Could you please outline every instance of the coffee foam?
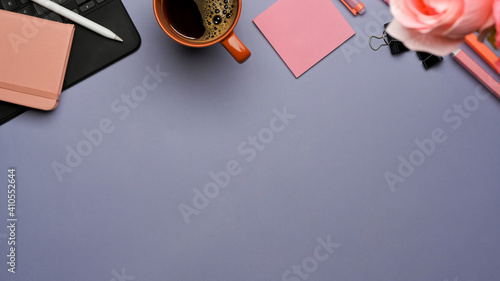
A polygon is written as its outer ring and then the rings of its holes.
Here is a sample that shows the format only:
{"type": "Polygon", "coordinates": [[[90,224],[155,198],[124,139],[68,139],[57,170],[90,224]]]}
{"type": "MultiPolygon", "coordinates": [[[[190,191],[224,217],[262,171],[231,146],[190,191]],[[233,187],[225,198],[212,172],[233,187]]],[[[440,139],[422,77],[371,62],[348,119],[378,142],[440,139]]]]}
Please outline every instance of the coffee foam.
{"type": "Polygon", "coordinates": [[[203,22],[205,29],[205,33],[199,38],[195,41],[209,41],[214,40],[221,36],[233,25],[238,9],[238,0],[194,0],[197,5],[203,20],[203,22]]]}

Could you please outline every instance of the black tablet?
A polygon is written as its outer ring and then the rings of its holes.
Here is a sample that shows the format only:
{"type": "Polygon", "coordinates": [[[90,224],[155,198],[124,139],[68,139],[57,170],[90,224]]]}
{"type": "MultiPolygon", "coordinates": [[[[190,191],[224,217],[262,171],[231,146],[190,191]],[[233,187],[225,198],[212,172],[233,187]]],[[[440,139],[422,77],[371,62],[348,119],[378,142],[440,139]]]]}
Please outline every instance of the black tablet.
{"type": "MultiPolygon", "coordinates": [[[[125,8],[120,0],[90,0],[86,1],[78,0],[57,0],[56,2],[106,27],[114,32],[125,41],[122,43],[105,38],[76,24],[76,28],[64,83],[63,90],[68,88],[137,50],[141,43],[140,36],[125,8]]],[[[62,22],[70,23],[70,21],[61,17],[42,7],[35,4],[30,1],[9,0],[9,6],[3,5],[0,1],[0,9],[28,14],[39,17],[62,22]]],[[[4,102],[0,102],[0,125],[25,112],[28,108],[4,102]]]]}

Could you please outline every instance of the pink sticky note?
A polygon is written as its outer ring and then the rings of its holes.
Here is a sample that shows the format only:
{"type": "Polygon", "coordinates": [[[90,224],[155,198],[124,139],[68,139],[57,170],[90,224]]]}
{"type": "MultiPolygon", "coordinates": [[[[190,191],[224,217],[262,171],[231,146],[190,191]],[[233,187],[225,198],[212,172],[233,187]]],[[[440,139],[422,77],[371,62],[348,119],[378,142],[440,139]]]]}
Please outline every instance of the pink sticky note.
{"type": "Polygon", "coordinates": [[[356,33],[355,32],[340,13],[331,0],[280,0],[273,5],[257,17],[253,21],[293,73],[297,78],[356,33]]]}

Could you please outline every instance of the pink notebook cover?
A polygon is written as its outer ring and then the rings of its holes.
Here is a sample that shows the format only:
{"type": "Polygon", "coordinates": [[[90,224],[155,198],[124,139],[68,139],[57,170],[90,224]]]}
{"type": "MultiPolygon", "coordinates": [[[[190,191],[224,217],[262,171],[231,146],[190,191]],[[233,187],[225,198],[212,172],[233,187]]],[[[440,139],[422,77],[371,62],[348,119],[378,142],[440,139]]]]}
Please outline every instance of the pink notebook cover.
{"type": "Polygon", "coordinates": [[[75,28],[73,24],[64,24],[11,12],[0,10],[0,100],[25,106],[45,110],[51,110],[57,107],[62,88],[75,28]]]}

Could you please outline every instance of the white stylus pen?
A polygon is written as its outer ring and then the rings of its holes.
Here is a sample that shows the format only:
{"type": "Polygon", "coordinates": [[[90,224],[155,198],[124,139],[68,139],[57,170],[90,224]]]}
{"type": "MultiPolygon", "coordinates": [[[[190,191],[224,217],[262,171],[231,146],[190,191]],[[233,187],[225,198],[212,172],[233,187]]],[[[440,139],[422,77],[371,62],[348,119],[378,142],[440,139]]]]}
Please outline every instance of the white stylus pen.
{"type": "Polygon", "coordinates": [[[48,0],[31,0],[34,2],[72,21],[82,26],[103,36],[107,38],[122,42],[124,41],[118,36],[110,30],[82,16],[62,6],[48,0]]]}

